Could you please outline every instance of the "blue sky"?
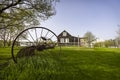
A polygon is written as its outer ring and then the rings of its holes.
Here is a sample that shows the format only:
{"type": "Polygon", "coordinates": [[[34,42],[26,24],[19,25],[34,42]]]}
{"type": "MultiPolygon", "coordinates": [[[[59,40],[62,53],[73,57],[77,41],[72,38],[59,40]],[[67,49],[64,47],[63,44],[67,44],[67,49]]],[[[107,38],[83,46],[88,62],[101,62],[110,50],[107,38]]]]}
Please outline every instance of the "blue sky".
{"type": "Polygon", "coordinates": [[[109,39],[113,39],[117,36],[116,32],[118,28],[118,26],[116,25],[120,24],[120,0],[60,0],[60,2],[56,4],[56,12],[57,12],[55,16],[53,16],[47,20],[46,21],[42,21],[41,26],[47,27],[48,28],[55,32],[57,35],[63,31],[64,30],[68,31],[71,35],[75,36],[79,36],[78,35],[82,38],[87,31],[91,31],[95,36],[101,39],[105,39],[103,40],[109,39]]]}

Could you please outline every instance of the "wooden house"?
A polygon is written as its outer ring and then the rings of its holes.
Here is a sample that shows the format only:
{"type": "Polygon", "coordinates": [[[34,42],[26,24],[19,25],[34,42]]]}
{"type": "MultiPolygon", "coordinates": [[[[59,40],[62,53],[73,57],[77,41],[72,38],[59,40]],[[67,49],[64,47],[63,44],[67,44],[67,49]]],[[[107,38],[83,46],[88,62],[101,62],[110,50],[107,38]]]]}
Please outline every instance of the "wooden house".
{"type": "Polygon", "coordinates": [[[59,34],[58,37],[58,42],[62,45],[73,45],[82,46],[86,46],[86,42],[85,38],[82,38],[78,36],[79,37],[72,36],[71,34],[64,30],[64,31],[59,34]]]}

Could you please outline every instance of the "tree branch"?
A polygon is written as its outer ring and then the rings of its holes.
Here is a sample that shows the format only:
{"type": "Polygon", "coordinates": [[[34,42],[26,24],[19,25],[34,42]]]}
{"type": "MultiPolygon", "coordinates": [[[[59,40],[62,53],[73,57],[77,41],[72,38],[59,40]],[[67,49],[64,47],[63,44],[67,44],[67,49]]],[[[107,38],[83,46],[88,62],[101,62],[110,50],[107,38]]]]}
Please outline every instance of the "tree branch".
{"type": "Polygon", "coordinates": [[[3,7],[0,11],[0,14],[4,13],[2,12],[9,8],[13,6],[15,6],[21,2],[23,0],[18,0],[17,2],[13,4],[14,3],[12,3],[4,8],[3,7]]]}

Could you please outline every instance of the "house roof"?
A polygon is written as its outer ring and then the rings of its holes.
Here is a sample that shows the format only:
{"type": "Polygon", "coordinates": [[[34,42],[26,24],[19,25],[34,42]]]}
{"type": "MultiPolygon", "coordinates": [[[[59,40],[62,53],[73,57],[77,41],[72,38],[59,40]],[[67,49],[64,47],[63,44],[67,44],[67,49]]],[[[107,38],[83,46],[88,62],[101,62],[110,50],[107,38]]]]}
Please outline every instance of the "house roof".
{"type": "MultiPolygon", "coordinates": [[[[66,32],[67,34],[68,35],[75,38],[79,38],[75,36],[73,36],[65,30],[61,32],[58,36],[58,37],[62,35],[63,32],[66,32]]],[[[78,37],[81,39],[85,39],[85,37],[78,37]]]]}
{"type": "Polygon", "coordinates": [[[61,32],[58,36],[62,35],[63,32],[66,32],[69,36],[73,36],[65,30],[61,32]]]}

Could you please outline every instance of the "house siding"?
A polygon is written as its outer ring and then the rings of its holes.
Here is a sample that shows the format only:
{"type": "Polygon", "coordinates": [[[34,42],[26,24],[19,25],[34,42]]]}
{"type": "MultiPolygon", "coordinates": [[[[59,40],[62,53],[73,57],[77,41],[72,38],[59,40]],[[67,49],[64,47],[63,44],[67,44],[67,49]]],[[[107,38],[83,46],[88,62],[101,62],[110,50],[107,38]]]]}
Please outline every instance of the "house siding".
{"type": "Polygon", "coordinates": [[[73,45],[86,46],[84,45],[85,43],[85,38],[80,38],[73,36],[66,31],[65,30],[59,34],[58,37],[58,41],[61,45],[65,46],[63,45],[73,45]],[[66,39],[70,39],[69,40],[67,43],[66,39]],[[64,42],[60,40],[63,40],[64,38],[64,42]],[[66,32],[66,36],[64,35],[66,32]],[[78,43],[78,41],[79,41],[79,42],[78,43]]]}

